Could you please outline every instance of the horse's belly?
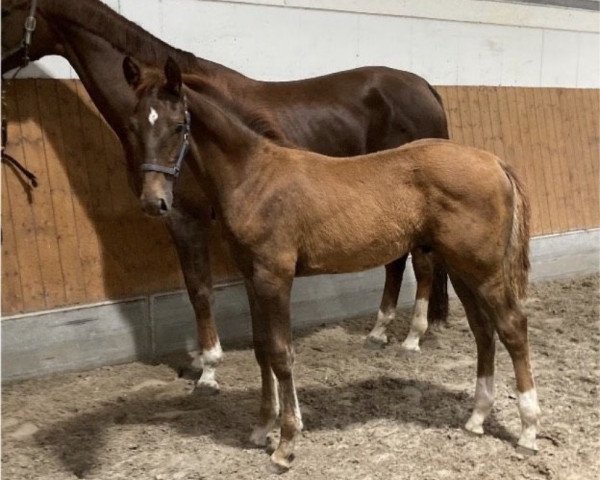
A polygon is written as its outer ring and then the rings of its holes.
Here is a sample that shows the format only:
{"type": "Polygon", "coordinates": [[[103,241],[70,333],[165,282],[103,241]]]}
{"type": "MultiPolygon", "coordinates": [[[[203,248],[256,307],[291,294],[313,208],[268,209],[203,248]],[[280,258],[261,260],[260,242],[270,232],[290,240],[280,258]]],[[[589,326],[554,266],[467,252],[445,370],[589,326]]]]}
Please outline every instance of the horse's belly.
{"type": "Polygon", "coordinates": [[[385,244],[371,245],[366,245],[361,248],[345,248],[341,246],[338,248],[324,249],[320,251],[314,251],[304,254],[299,251],[297,274],[301,276],[306,275],[348,273],[362,271],[390,263],[408,253],[410,247],[406,241],[394,241],[385,244]]]}

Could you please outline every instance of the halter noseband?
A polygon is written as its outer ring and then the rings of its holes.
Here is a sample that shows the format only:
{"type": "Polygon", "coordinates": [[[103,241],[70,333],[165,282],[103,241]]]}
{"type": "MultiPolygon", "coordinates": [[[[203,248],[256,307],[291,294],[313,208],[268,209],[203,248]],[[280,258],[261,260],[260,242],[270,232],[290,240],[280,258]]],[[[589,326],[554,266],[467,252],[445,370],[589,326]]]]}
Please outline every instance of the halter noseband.
{"type": "Polygon", "coordinates": [[[17,47],[9,51],[7,54],[3,55],[2,60],[7,58],[22,50],[23,50],[23,54],[22,63],[17,72],[22,68],[26,66],[30,63],[29,50],[31,45],[33,33],[36,29],[37,23],[35,15],[37,7],[38,0],[32,0],[29,13],[24,22],[24,35],[21,44],[17,47]]]}
{"type": "Polygon", "coordinates": [[[176,162],[174,167],[168,167],[153,163],[143,163],[140,168],[142,172],[154,171],[170,175],[176,178],[178,177],[185,157],[189,149],[189,138],[191,126],[191,118],[187,107],[187,103],[184,98],[185,111],[184,112],[184,122],[180,124],[182,128],[182,143],[177,156],[176,162]]]}

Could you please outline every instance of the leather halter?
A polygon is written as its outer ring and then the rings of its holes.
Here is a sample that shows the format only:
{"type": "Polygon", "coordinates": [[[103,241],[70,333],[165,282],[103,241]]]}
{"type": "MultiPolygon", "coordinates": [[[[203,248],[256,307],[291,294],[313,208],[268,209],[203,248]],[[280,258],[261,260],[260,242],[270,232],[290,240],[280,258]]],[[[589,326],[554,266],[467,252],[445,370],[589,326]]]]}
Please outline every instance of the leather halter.
{"type": "Polygon", "coordinates": [[[184,122],[178,125],[182,127],[182,143],[178,153],[174,167],[168,167],[154,163],[143,163],[140,168],[142,172],[154,171],[170,175],[176,178],[178,177],[184,160],[190,145],[189,138],[191,127],[191,118],[187,107],[187,103],[184,98],[185,111],[184,112],[184,122]]]}
{"type": "Polygon", "coordinates": [[[29,51],[32,41],[32,37],[37,25],[35,14],[36,13],[38,0],[32,0],[29,13],[24,22],[24,35],[21,44],[2,56],[3,61],[23,49],[23,54],[22,63],[19,70],[30,63],[29,51]]]}

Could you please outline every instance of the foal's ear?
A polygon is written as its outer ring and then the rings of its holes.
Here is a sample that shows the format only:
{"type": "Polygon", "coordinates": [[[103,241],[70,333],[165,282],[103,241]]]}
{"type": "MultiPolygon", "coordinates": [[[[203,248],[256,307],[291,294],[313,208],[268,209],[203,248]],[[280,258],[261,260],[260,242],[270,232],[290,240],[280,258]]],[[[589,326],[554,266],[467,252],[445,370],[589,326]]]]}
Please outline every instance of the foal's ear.
{"type": "Polygon", "coordinates": [[[135,89],[139,86],[141,79],[141,72],[140,68],[136,62],[130,57],[126,56],[123,61],[122,68],[123,66],[123,72],[126,80],[131,87],[135,89]]]}
{"type": "Polygon", "coordinates": [[[165,65],[164,71],[166,79],[166,89],[177,96],[180,96],[182,87],[182,76],[181,71],[177,63],[169,56],[165,65]]]}

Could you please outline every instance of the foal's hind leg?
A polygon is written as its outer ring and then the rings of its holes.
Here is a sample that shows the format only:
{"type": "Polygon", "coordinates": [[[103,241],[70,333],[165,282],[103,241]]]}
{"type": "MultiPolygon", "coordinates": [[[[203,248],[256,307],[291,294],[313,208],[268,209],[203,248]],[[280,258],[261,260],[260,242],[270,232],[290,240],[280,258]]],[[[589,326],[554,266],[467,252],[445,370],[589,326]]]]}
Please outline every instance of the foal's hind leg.
{"type": "Polygon", "coordinates": [[[407,254],[405,256],[390,263],[385,266],[386,272],[386,276],[383,294],[375,325],[367,337],[366,342],[367,347],[373,348],[380,348],[388,343],[388,337],[386,333],[387,326],[395,317],[398,298],[407,259],[407,254]]]}
{"type": "Polygon", "coordinates": [[[409,332],[406,338],[402,343],[401,348],[407,351],[420,352],[419,341],[428,328],[428,322],[427,315],[429,299],[433,280],[433,266],[432,255],[423,253],[417,249],[411,251],[412,257],[412,262],[417,284],[416,297],[411,320],[411,324],[409,332]]]}
{"type": "Polygon", "coordinates": [[[476,434],[483,434],[483,422],[492,410],[495,397],[494,375],[495,345],[495,334],[494,327],[483,311],[474,293],[458,278],[452,277],[453,286],[462,303],[465,310],[469,325],[475,337],[477,348],[477,379],[475,391],[475,405],[471,416],[465,425],[465,429],[476,434]]]}
{"type": "Polygon", "coordinates": [[[493,284],[481,288],[482,296],[490,316],[494,321],[500,339],[507,349],[513,363],[519,395],[519,406],[522,428],[518,442],[518,446],[530,451],[537,451],[536,437],[539,426],[539,420],[540,410],[530,361],[527,326],[527,318],[521,310],[516,294],[506,287],[501,279],[493,284]]]}

